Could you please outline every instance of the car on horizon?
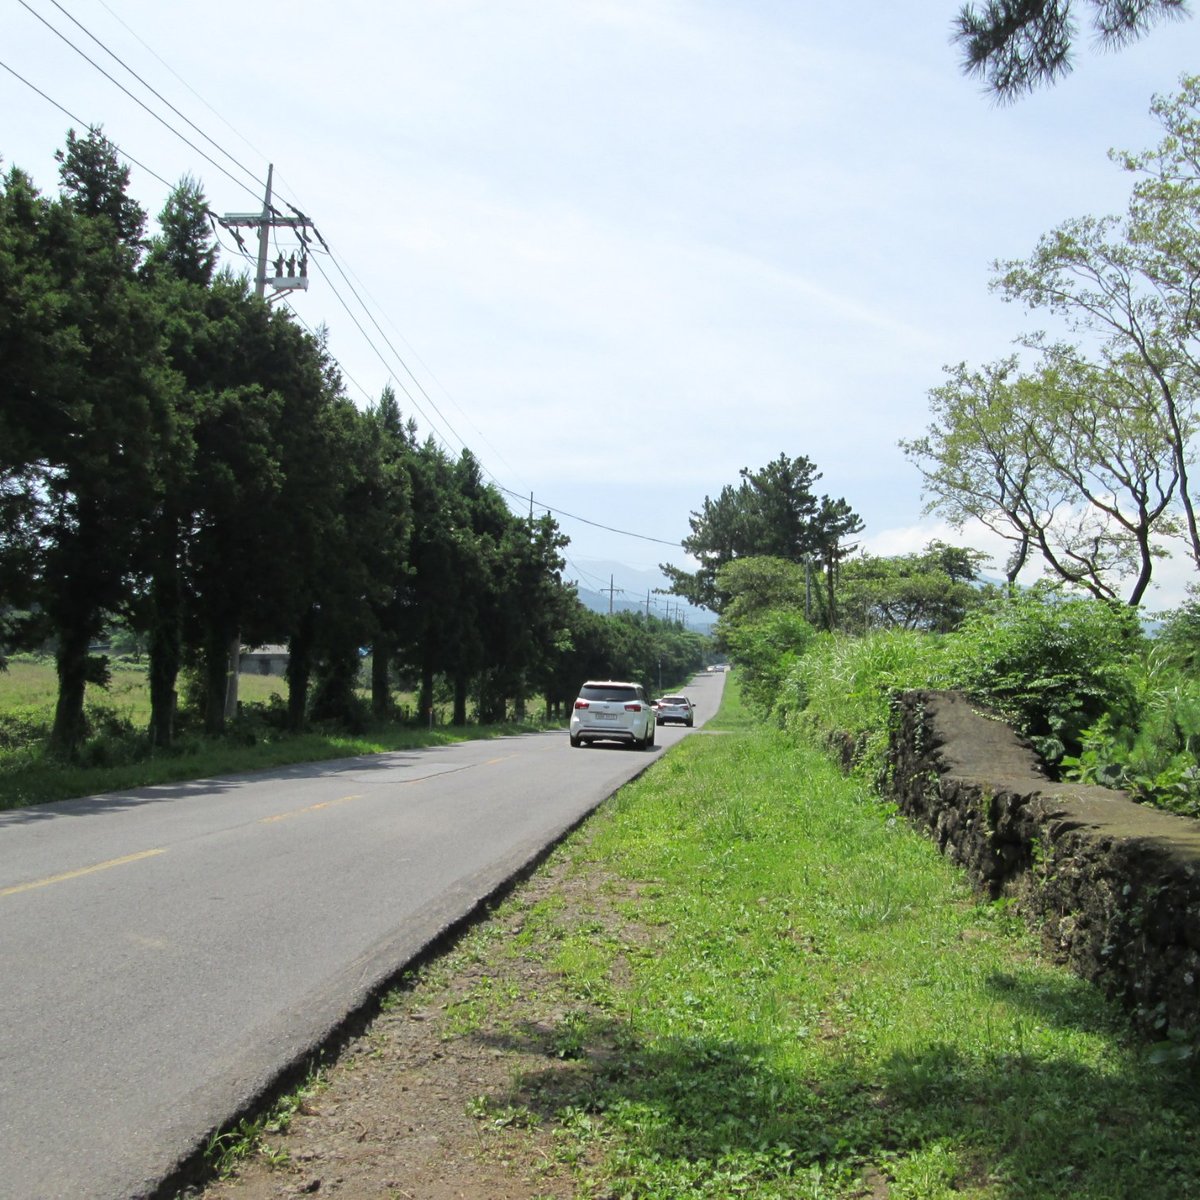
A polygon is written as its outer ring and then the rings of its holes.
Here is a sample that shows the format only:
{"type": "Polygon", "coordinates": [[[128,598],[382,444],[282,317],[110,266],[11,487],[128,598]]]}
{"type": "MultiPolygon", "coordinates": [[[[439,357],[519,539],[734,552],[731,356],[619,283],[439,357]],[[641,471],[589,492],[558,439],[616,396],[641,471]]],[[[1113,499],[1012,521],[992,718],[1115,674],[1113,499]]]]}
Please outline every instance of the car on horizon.
{"type": "Polygon", "coordinates": [[[692,727],[694,723],[694,703],[685,695],[672,695],[663,697],[658,701],[655,712],[656,724],[662,725],[668,722],[679,722],[688,727],[692,727]]]}
{"type": "Polygon", "coordinates": [[[639,749],[652,749],[655,743],[656,713],[643,685],[628,681],[587,681],[582,686],[572,709],[569,734],[571,747],[576,748],[598,741],[619,741],[639,749]]]}

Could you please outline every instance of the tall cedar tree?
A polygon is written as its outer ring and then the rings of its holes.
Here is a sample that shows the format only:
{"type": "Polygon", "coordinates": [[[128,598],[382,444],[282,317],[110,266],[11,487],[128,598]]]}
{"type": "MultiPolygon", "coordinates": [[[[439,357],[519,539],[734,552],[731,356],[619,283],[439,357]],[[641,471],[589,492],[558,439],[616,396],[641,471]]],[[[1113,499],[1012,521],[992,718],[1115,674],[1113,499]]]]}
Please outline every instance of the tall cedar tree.
{"type": "Polygon", "coordinates": [[[51,741],[57,753],[73,754],[85,734],[84,698],[87,681],[103,679],[106,665],[89,654],[108,614],[122,607],[130,576],[145,567],[145,515],[154,510],[162,484],[163,448],[170,442],[173,380],[163,354],[162,315],[137,278],[145,216],[127,196],[128,175],[111,143],[96,129],[82,139],[70,132],[66,151],[60,153],[63,200],[43,209],[39,255],[53,290],[66,295],[57,321],[74,328],[76,339],[55,379],[60,391],[46,390],[47,399],[62,416],[62,437],[45,447],[46,520],[41,529],[44,547],[41,602],[56,635],[59,690],[51,741]]]}

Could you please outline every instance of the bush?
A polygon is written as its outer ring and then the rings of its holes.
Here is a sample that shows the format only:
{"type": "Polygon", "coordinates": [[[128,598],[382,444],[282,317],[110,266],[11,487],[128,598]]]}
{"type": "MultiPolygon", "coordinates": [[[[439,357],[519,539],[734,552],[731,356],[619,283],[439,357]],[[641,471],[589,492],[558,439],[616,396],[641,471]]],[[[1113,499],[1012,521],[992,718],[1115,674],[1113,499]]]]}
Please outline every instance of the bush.
{"type": "Polygon", "coordinates": [[[1183,670],[1172,647],[1156,645],[1147,658],[1144,671],[1137,678],[1137,709],[1135,723],[1120,723],[1107,713],[1082,733],[1080,753],[1063,757],[1064,774],[1077,781],[1124,790],[1134,799],[1186,815],[1200,816],[1200,767],[1196,758],[1200,747],[1200,684],[1190,666],[1183,670]]]}
{"type": "Polygon", "coordinates": [[[119,766],[141,761],[147,757],[150,743],[145,733],[137,730],[128,716],[107,705],[89,704],[85,709],[89,734],[75,755],[76,764],[86,768],[119,766]]]}
{"type": "Polygon", "coordinates": [[[984,609],[969,615],[960,630],[947,637],[949,683],[994,708],[1031,740],[1050,767],[1056,766],[1065,755],[1077,755],[1082,748],[1082,734],[1105,714],[1118,725],[1135,723],[1137,708],[1135,680],[1146,644],[1135,609],[1113,603],[1064,596],[1045,586],[1002,596],[984,609]]]}
{"type": "Polygon", "coordinates": [[[732,661],[738,666],[743,696],[758,711],[769,714],[773,709],[783,681],[798,658],[802,656],[818,635],[801,610],[790,607],[766,609],[754,617],[736,624],[720,626],[720,638],[732,661]]]}
{"type": "Polygon", "coordinates": [[[50,718],[43,707],[25,706],[0,713],[0,754],[14,751],[25,750],[42,745],[48,739],[51,725],[50,718]]]}

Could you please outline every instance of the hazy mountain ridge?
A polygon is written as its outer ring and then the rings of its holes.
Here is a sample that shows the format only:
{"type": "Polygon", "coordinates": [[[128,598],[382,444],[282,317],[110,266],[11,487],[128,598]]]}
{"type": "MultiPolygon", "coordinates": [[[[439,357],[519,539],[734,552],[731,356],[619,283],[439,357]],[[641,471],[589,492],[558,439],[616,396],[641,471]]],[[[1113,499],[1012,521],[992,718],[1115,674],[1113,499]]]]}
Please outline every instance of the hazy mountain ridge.
{"type": "Polygon", "coordinates": [[[563,573],[565,579],[575,582],[580,600],[590,610],[602,613],[629,611],[646,612],[648,599],[650,614],[663,619],[682,619],[687,628],[700,632],[709,632],[717,617],[710,610],[692,605],[682,598],[665,593],[670,584],[665,575],[657,569],[635,568],[614,561],[579,559],[568,563],[563,573]],[[610,603],[610,585],[613,589],[610,603]]]}

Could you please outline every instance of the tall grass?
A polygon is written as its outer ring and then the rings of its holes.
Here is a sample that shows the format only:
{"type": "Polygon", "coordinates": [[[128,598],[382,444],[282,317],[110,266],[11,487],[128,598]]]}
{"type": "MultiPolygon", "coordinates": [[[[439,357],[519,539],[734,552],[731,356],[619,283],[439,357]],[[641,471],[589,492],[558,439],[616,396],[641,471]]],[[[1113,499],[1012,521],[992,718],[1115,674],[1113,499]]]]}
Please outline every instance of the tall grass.
{"type": "Polygon", "coordinates": [[[932,635],[903,630],[888,630],[861,637],[823,635],[793,666],[778,695],[774,709],[787,730],[823,739],[836,732],[854,738],[855,759],[866,778],[875,778],[882,768],[887,747],[890,700],[896,690],[949,686],[950,680],[941,639],[932,635]]]}

